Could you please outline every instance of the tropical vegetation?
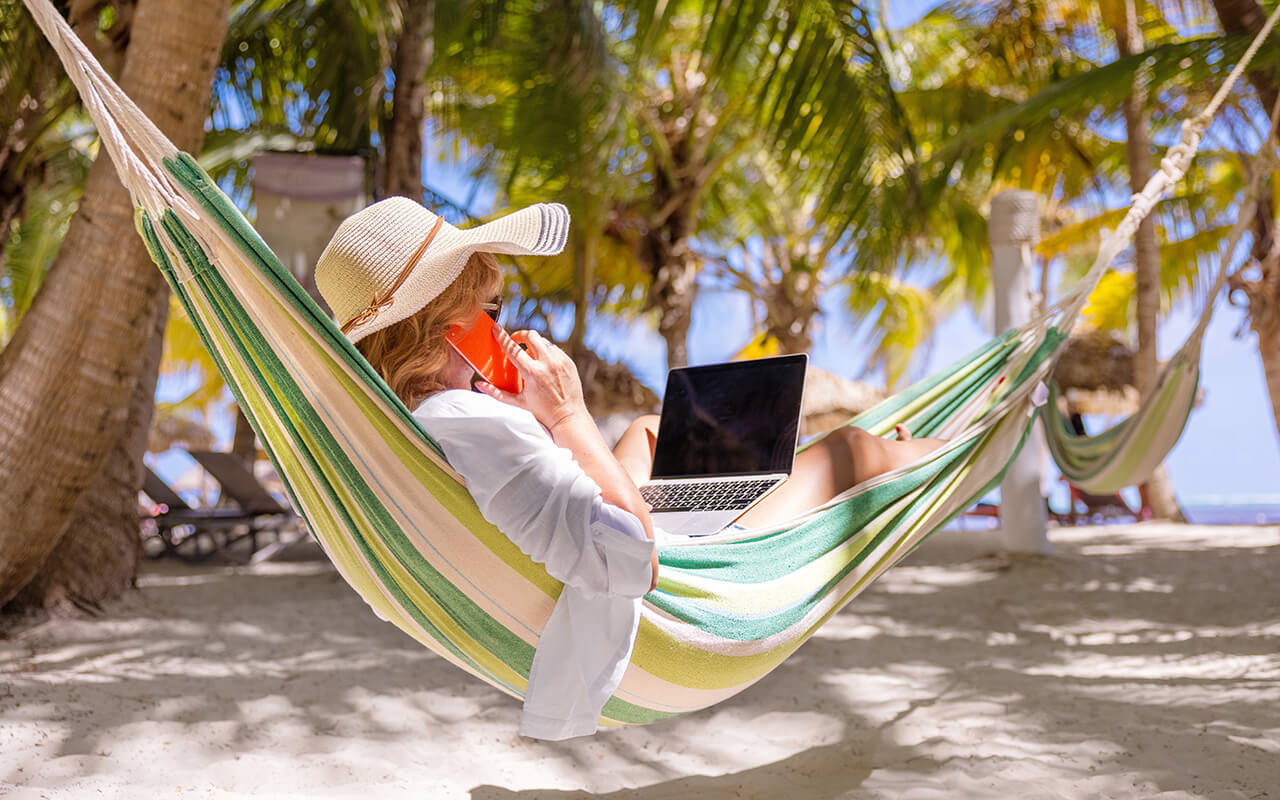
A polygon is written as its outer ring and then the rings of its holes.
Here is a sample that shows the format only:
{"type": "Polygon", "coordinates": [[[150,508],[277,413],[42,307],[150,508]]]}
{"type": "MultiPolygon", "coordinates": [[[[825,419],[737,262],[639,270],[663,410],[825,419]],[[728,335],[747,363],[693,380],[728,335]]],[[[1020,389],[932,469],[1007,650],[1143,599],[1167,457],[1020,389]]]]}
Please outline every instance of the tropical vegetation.
{"type": "MultiPolygon", "coordinates": [[[[474,179],[492,188],[495,209],[553,198],[569,204],[575,220],[570,246],[560,258],[510,264],[513,290],[523,319],[560,334],[579,359],[586,359],[586,326],[600,315],[646,321],[664,338],[669,366],[685,363],[695,297],[708,286],[742,291],[756,310],[761,348],[807,351],[824,312],[868,319],[885,379],[898,382],[913,369],[911,357],[942,316],[966,303],[981,304],[989,288],[985,220],[991,196],[1006,188],[1030,189],[1045,198],[1038,290],[1044,304],[1081,269],[1131,191],[1151,171],[1153,146],[1171,141],[1178,121],[1200,105],[1264,19],[1257,0],[999,0],[941,3],[904,29],[889,29],[881,5],[843,0],[245,0],[181,4],[170,0],[65,0],[57,4],[122,84],[159,119],[173,118],[175,142],[197,152],[234,197],[251,204],[252,153],[261,146],[367,157],[373,195],[412,194],[464,222],[482,212],[432,187],[423,132],[472,157],[474,179]],[[213,92],[175,98],[158,63],[181,64],[213,92]],[[154,13],[182,21],[166,28],[154,13]]],[[[132,504],[140,479],[140,435],[149,426],[167,295],[133,235],[127,199],[112,186],[92,130],[57,61],[16,0],[0,0],[0,506],[19,510],[0,534],[0,603],[91,605],[114,589],[90,587],[82,571],[41,578],[93,555],[131,576],[136,554],[132,504]]],[[[1278,47],[1267,47],[1179,189],[1140,232],[1131,258],[1105,279],[1088,312],[1093,324],[1124,331],[1139,350],[1138,390],[1149,392],[1155,376],[1155,319],[1176,299],[1201,289],[1239,202],[1277,85],[1278,47]]],[[[1233,297],[1247,304],[1280,429],[1280,257],[1271,245],[1274,201],[1258,209],[1252,256],[1232,274],[1233,297]]],[[[227,397],[178,314],[166,341],[167,369],[205,375],[201,390],[162,413],[203,415],[227,397]]]]}

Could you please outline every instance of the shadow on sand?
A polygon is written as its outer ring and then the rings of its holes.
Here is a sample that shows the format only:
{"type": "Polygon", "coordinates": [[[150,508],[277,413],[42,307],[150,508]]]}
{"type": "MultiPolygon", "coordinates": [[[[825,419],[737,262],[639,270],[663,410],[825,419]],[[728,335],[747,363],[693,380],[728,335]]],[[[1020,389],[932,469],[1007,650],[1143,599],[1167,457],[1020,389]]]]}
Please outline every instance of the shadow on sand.
{"type": "MultiPolygon", "coordinates": [[[[1218,528],[1215,546],[1147,535],[1137,545],[1127,531],[1092,528],[1058,545],[1055,557],[988,558],[954,535],[944,535],[914,554],[858,599],[781,667],[804,676],[788,683],[812,688],[798,696],[770,690],[771,676],[732,700],[747,718],[812,707],[843,718],[840,740],[758,766],[717,775],[681,775],[639,787],[603,792],[475,786],[472,799],[593,798],[640,800],[755,797],[833,798],[909,792],[913,785],[935,786],[956,761],[1007,760],[1012,770],[1041,768],[1055,779],[1038,796],[1082,796],[1090,781],[1107,771],[1135,793],[1229,791],[1233,797],[1265,797],[1280,784],[1280,746],[1273,709],[1280,692],[1280,629],[1274,594],[1244,588],[1273,586],[1280,578],[1280,542],[1273,530],[1251,545],[1256,530],[1242,529],[1243,543],[1232,546],[1233,529],[1218,528]],[[875,691],[833,691],[832,672],[917,681],[924,694],[894,709],[876,708],[875,691]],[[858,791],[877,770],[896,774],[897,781],[858,791]]],[[[954,796],[1000,795],[999,782],[952,783],[954,796]]],[[[705,736],[716,737],[716,727],[708,722],[705,736]]]]}
{"type": "MultiPolygon", "coordinates": [[[[677,720],[564,743],[517,741],[525,759],[557,758],[582,786],[605,790],[508,789],[489,782],[471,785],[475,800],[542,797],[663,798],[880,796],[923,783],[947,786],[959,796],[999,789],[971,766],[986,761],[982,775],[1043,775],[1066,794],[1105,787],[1091,782],[1106,774],[1137,792],[1230,790],[1244,797],[1263,796],[1280,784],[1280,756],[1257,743],[1277,733],[1274,710],[1280,698],[1280,631],[1272,588],[1280,578],[1278,537],[1232,547],[1229,528],[1217,544],[1133,538],[1128,527],[1069,536],[1053,558],[1005,562],[984,558],[965,540],[943,534],[891,571],[769,677],[724,704],[677,720]],[[728,724],[740,741],[756,725],[771,745],[718,760],[715,749],[728,724]],[[702,768],[679,766],[653,742],[705,751],[702,768]],[[804,712],[819,712],[827,727],[806,736],[804,712]],[[601,765],[627,763],[634,770],[620,779],[601,765]]],[[[0,642],[0,725],[7,719],[54,720],[70,731],[45,749],[46,756],[102,754],[122,727],[157,719],[181,725],[219,724],[227,731],[220,746],[232,752],[262,746],[255,732],[281,717],[308,735],[391,743],[413,735],[387,706],[463,738],[477,718],[514,720],[518,704],[430,653],[373,615],[330,568],[318,567],[277,573],[167,567],[146,576],[144,590],[110,613],[111,630],[90,619],[0,642]],[[92,680],[51,679],[55,676],[92,676],[92,680]]]]}

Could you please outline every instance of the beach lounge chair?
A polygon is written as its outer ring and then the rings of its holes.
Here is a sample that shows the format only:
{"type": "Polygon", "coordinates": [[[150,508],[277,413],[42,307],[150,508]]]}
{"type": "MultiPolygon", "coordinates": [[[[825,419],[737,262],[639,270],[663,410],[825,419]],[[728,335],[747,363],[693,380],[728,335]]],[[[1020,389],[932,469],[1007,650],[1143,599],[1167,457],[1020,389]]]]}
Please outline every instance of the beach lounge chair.
{"type": "Polygon", "coordinates": [[[1119,519],[1129,519],[1140,521],[1151,518],[1150,510],[1144,507],[1136,512],[1119,492],[1108,494],[1094,494],[1069,483],[1070,497],[1070,508],[1066,513],[1061,515],[1063,524],[1073,524],[1111,521],[1119,519]]]}
{"type": "Polygon", "coordinates": [[[155,525],[155,540],[160,542],[161,548],[151,554],[155,557],[172,556],[188,562],[199,562],[222,550],[241,535],[237,528],[252,527],[255,515],[238,508],[194,508],[150,469],[146,468],[142,491],[158,506],[158,512],[149,518],[155,525]]]}
{"type": "Polygon", "coordinates": [[[249,550],[251,554],[259,549],[258,533],[269,532],[277,533],[295,517],[292,510],[278,502],[259,482],[253,473],[238,456],[228,453],[208,451],[189,451],[189,455],[218,482],[222,490],[222,497],[234,503],[238,511],[250,519],[248,530],[240,538],[248,538],[250,542],[249,550]]]}

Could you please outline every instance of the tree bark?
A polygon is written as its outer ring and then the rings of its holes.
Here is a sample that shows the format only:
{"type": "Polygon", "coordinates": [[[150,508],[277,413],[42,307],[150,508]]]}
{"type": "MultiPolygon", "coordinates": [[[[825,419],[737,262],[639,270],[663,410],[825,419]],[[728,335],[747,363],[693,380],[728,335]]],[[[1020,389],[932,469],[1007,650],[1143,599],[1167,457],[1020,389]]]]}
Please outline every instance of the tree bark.
{"type": "MultiPolygon", "coordinates": [[[[0,356],[0,508],[5,508],[6,524],[0,527],[0,604],[6,603],[28,584],[68,532],[85,494],[97,481],[109,456],[126,435],[158,317],[167,304],[167,288],[133,228],[133,206],[105,156],[93,164],[78,212],[51,271],[13,340],[0,356]]],[[[146,114],[184,150],[198,151],[209,102],[213,72],[229,15],[229,0],[192,3],[181,0],[140,0],[133,20],[129,51],[119,82],[146,114]]]]}
{"type": "Polygon", "coordinates": [[[1280,433],[1280,274],[1270,275],[1272,312],[1266,317],[1253,314],[1253,303],[1251,303],[1251,325],[1258,337],[1258,348],[1269,396],[1273,418],[1278,433],[1280,433]]]}
{"type": "Polygon", "coordinates": [[[585,218],[571,228],[572,251],[574,272],[574,323],[569,342],[569,353],[577,362],[586,356],[585,338],[591,293],[595,277],[595,266],[597,241],[593,233],[597,229],[585,218]]]}
{"type": "MultiPolygon", "coordinates": [[[[642,247],[642,257],[650,271],[651,282],[646,305],[658,311],[658,332],[665,342],[668,369],[688,366],[687,341],[692,319],[692,310],[696,292],[697,261],[688,243],[692,233],[692,212],[687,204],[691,195],[686,195],[684,206],[646,231],[642,247]]],[[[656,199],[661,200],[664,195],[658,194],[656,199]]]]}
{"type": "Polygon", "coordinates": [[[426,115],[426,72],[432,60],[435,0],[403,0],[402,5],[402,26],[393,61],[394,86],[391,117],[386,142],[386,149],[381,186],[385,196],[401,195],[420,201],[422,194],[423,129],[426,115]]]}
{"type": "MultiPolygon", "coordinates": [[[[1223,29],[1227,34],[1254,37],[1260,32],[1268,16],[1256,0],[1214,0],[1214,6],[1223,29]]],[[[1264,191],[1260,193],[1255,219],[1252,252],[1254,258],[1259,261],[1264,260],[1271,246],[1271,239],[1273,235],[1274,219],[1270,192],[1264,191]]],[[[1280,93],[1274,69],[1254,68],[1247,71],[1247,76],[1266,112],[1274,108],[1280,93]]]]}
{"type": "MultiPolygon", "coordinates": [[[[1258,337],[1258,348],[1277,432],[1280,433],[1280,264],[1266,257],[1272,246],[1273,214],[1270,203],[1260,202],[1256,217],[1253,255],[1259,263],[1260,277],[1255,280],[1246,280],[1237,274],[1231,281],[1232,290],[1242,290],[1248,301],[1250,326],[1258,337]]],[[[1256,36],[1265,23],[1267,14],[1255,0],[1214,0],[1214,6],[1224,31],[1229,34],[1256,36]]],[[[1273,109],[1280,94],[1274,69],[1256,68],[1248,72],[1249,79],[1266,111],[1273,109]]],[[[1264,190],[1259,199],[1265,201],[1273,194],[1264,190]]]]}
{"type": "Polygon", "coordinates": [[[658,332],[665,342],[668,369],[688,366],[687,342],[692,320],[692,310],[696,292],[697,260],[689,245],[693,230],[692,192],[684,191],[679,208],[646,233],[644,251],[652,277],[648,298],[649,307],[658,309],[658,332]]]}
{"type": "MultiPolygon", "coordinates": [[[[1254,37],[1260,32],[1266,21],[1268,15],[1256,0],[1212,0],[1225,34],[1254,37]]],[[[1274,107],[1280,94],[1273,73],[1263,69],[1254,69],[1248,71],[1248,77],[1264,107],[1268,111],[1274,107]]]]}
{"type": "MultiPolygon", "coordinates": [[[[1147,398],[1155,390],[1159,372],[1157,344],[1157,322],[1160,311],[1160,252],[1153,216],[1147,216],[1139,225],[1135,237],[1136,310],[1138,345],[1135,361],[1135,381],[1140,397],[1147,398]]],[[[1140,74],[1123,104],[1127,132],[1126,151],[1132,191],[1137,192],[1148,182],[1152,168],[1150,129],[1145,115],[1146,89],[1140,74]]],[[[1182,521],[1186,518],[1179,506],[1166,468],[1161,464],[1147,482],[1144,495],[1155,517],[1182,521]]],[[[1142,38],[1130,5],[1129,26],[1116,26],[1117,46],[1122,57],[1143,51],[1142,38]]]]}
{"type": "Polygon", "coordinates": [[[163,336],[168,315],[167,304],[158,313],[122,434],[111,451],[104,466],[88,490],[80,496],[70,528],[37,573],[7,606],[4,613],[21,614],[40,611],[55,615],[97,611],[102,603],[119,595],[133,584],[141,554],[138,492],[143,483],[143,455],[147,447],[148,435],[155,408],[154,397],[163,348],[163,336]]]}
{"type": "Polygon", "coordinates": [[[818,282],[813,273],[806,269],[799,268],[795,259],[788,259],[785,263],[779,281],[766,289],[764,296],[766,311],[766,332],[778,342],[780,353],[787,354],[809,353],[812,348],[812,332],[813,322],[819,310],[817,294],[818,282]]]}
{"type": "Polygon", "coordinates": [[[1258,338],[1258,348],[1276,429],[1280,434],[1280,260],[1275,252],[1257,264],[1259,276],[1253,279],[1248,279],[1238,272],[1229,278],[1229,292],[1243,294],[1247,302],[1250,327],[1258,338]]]}
{"type": "MultiPolygon", "coordinates": [[[[41,182],[45,164],[43,159],[33,156],[31,150],[49,125],[75,104],[76,98],[52,47],[47,45],[40,49],[39,56],[26,63],[9,63],[0,75],[0,80],[12,81],[22,86],[23,97],[14,105],[4,104],[0,107],[0,276],[3,269],[3,257],[13,221],[22,217],[29,189],[41,182]]],[[[35,29],[35,22],[28,19],[25,23],[35,29]]]]}
{"type": "Polygon", "coordinates": [[[651,294],[658,304],[659,314],[658,331],[666,343],[667,363],[668,369],[688,366],[688,337],[691,326],[693,301],[696,295],[696,265],[691,257],[684,257],[665,264],[660,269],[651,294]]]}

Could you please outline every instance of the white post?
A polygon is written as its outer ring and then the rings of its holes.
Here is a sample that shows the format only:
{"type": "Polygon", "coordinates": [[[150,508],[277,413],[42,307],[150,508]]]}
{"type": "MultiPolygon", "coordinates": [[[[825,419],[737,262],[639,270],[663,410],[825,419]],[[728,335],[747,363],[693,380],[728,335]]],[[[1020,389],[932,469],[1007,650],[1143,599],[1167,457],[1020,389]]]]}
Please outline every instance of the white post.
{"type": "MultiPolygon", "coordinates": [[[[989,226],[989,241],[992,252],[994,307],[994,327],[997,334],[1028,321],[1032,313],[1030,282],[1031,250],[1039,238],[1040,200],[1034,192],[1010,190],[1001,193],[992,199],[989,226]]],[[[1015,552],[1048,553],[1046,501],[1042,491],[1044,447],[1040,430],[1033,430],[1021,452],[1010,466],[1001,485],[1000,526],[1005,549],[1015,552]]]]}
{"type": "Polygon", "coordinates": [[[257,210],[255,226],[269,247],[324,310],[329,311],[315,286],[314,268],[320,254],[340,223],[365,205],[365,162],[360,156],[339,156],[304,153],[261,152],[254,157],[254,199],[257,210]]]}

